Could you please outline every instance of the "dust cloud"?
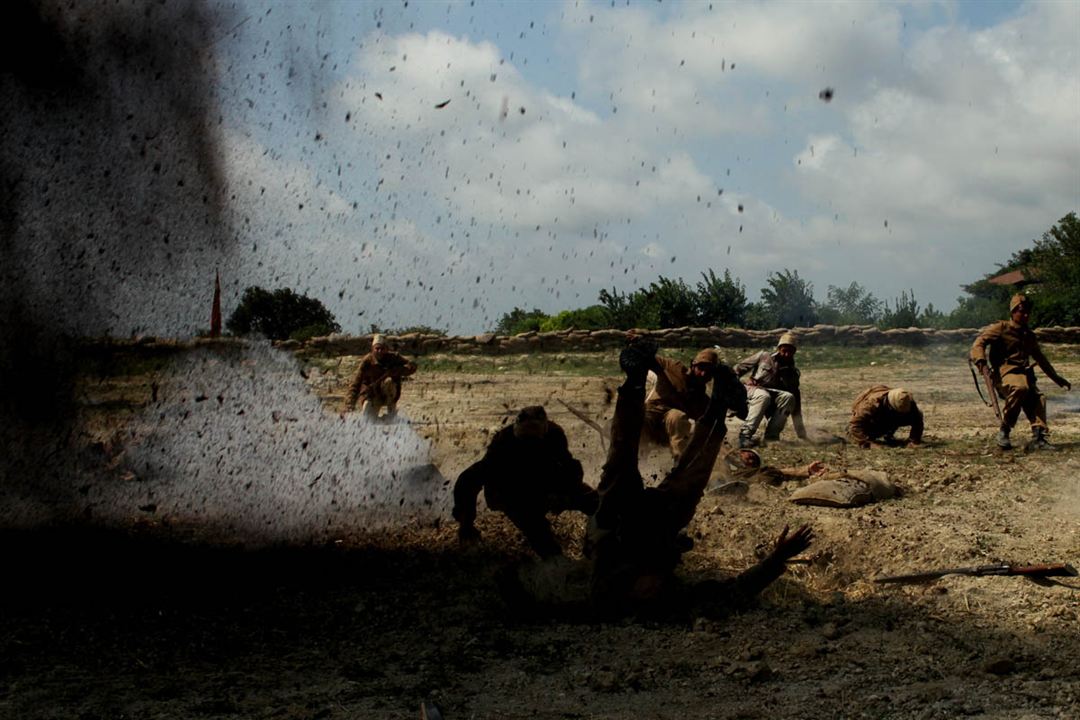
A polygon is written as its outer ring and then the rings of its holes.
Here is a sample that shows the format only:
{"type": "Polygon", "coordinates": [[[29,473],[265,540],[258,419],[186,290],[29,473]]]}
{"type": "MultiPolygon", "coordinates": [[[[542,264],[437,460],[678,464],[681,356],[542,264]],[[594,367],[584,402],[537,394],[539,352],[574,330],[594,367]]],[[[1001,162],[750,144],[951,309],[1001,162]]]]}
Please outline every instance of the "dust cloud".
{"type": "Polygon", "coordinates": [[[392,423],[365,421],[358,412],[341,416],[326,409],[308,387],[293,356],[255,342],[227,349],[203,349],[184,357],[159,378],[159,401],[148,406],[128,424],[118,480],[106,481],[91,500],[94,515],[119,521],[138,509],[176,524],[213,526],[233,539],[251,543],[293,543],[324,542],[353,529],[372,529],[408,523],[431,523],[447,513],[445,488],[439,471],[431,464],[429,444],[414,431],[402,414],[392,423]]]}

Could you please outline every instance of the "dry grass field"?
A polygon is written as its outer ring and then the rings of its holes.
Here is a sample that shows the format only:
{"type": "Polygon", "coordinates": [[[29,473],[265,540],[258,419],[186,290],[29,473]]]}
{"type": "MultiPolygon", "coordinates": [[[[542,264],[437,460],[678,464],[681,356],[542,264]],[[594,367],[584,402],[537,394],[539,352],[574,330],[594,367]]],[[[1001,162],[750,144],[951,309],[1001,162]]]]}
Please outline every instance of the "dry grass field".
{"type": "MultiPolygon", "coordinates": [[[[787,500],[792,487],[753,486],[744,497],[706,496],[689,531],[696,543],[680,571],[689,578],[727,576],[752,564],[763,545],[785,525],[812,524],[817,538],[811,550],[750,609],[721,621],[584,623],[516,620],[496,592],[495,573],[529,553],[502,515],[480,511],[481,544],[460,549],[449,513],[449,483],[481,455],[489,437],[523,405],[542,403],[566,430],[593,483],[603,460],[600,435],[559,403],[571,403],[602,425],[611,417],[610,390],[619,383],[615,355],[490,358],[420,357],[421,371],[406,385],[400,425],[371,428],[337,413],[357,358],[281,359],[266,351],[90,367],[81,380],[76,430],[67,441],[72,491],[46,513],[24,497],[9,503],[3,549],[8,575],[0,624],[0,718],[416,718],[421,699],[435,700],[449,720],[469,718],[1073,718],[1080,715],[1080,577],[1039,584],[1023,578],[950,576],[929,585],[881,586],[874,576],[991,563],[1080,562],[1080,400],[1044,380],[1056,453],[993,450],[994,418],[975,393],[961,346],[923,348],[801,349],[806,420],[818,439],[843,434],[853,397],[877,381],[910,388],[927,418],[923,448],[864,451],[842,443],[801,443],[790,434],[762,451],[767,463],[785,466],[823,459],[829,466],[886,470],[903,493],[897,499],[853,509],[796,506],[787,500]]],[[[1080,381],[1080,348],[1054,345],[1045,349],[1063,376],[1080,381]]],[[[579,553],[583,519],[565,514],[555,524],[571,555],[579,553]]],[[[660,476],[671,463],[667,453],[654,447],[641,460],[648,475],[660,476]]],[[[722,353],[735,362],[743,349],[722,353]]]]}

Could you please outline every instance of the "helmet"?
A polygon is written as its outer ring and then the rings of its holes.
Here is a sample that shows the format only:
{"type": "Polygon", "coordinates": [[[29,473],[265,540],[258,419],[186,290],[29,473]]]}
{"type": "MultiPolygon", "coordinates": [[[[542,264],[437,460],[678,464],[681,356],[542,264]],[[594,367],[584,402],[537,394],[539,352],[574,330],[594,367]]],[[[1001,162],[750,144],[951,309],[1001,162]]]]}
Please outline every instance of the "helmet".
{"type": "Polygon", "coordinates": [[[914,401],[911,393],[902,388],[896,388],[888,391],[887,396],[887,404],[894,410],[901,413],[905,413],[909,412],[914,401]]]}
{"type": "Polygon", "coordinates": [[[1032,300],[1022,293],[1017,293],[1010,298],[1009,309],[1010,313],[1017,309],[1019,307],[1026,305],[1029,310],[1032,305],[1032,300]]]}

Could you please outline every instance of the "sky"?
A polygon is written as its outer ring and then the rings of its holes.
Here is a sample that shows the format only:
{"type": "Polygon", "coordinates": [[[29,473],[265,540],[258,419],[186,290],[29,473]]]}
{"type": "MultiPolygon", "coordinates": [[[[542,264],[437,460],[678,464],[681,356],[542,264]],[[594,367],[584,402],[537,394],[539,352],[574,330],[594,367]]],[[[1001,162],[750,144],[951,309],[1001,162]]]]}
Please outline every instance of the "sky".
{"type": "MultiPolygon", "coordinates": [[[[982,278],[1080,204],[1080,2],[481,2],[252,2],[205,0],[209,24],[196,54],[210,84],[221,199],[215,234],[228,239],[230,250],[217,256],[227,317],[247,286],[288,287],[324,301],[347,333],[422,325],[467,335],[489,330],[514,307],[555,312],[594,304],[601,289],[631,292],[663,276],[696,283],[705,270],[730,271],[757,301],[770,273],[795,269],[824,302],[828,288],[857,282],[885,301],[910,290],[921,305],[952,310],[964,284],[982,278]]],[[[198,252],[200,286],[165,300],[166,289],[102,293],[104,329],[112,333],[191,334],[207,326],[210,293],[206,256],[198,252]]],[[[165,263],[185,263],[170,252],[165,263]]]]}

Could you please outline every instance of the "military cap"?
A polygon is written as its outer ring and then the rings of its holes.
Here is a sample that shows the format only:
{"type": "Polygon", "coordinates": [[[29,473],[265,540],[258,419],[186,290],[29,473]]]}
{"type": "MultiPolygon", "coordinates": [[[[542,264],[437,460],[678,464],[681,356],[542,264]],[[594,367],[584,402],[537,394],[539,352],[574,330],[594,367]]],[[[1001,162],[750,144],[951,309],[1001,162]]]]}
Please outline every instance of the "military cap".
{"type": "Polygon", "coordinates": [[[692,362],[692,365],[701,365],[706,364],[715,366],[720,363],[719,353],[714,348],[706,348],[697,353],[692,362]]]}
{"type": "Polygon", "coordinates": [[[887,396],[888,405],[894,410],[901,413],[906,413],[910,411],[913,400],[911,393],[902,388],[896,388],[888,391],[887,396]]]}
{"type": "Polygon", "coordinates": [[[797,348],[796,336],[790,332],[786,332],[782,334],[777,343],[777,348],[784,345],[788,345],[794,348],[797,348]]]}
{"type": "Polygon", "coordinates": [[[1009,309],[1010,313],[1017,309],[1019,307],[1025,305],[1029,308],[1032,306],[1032,300],[1022,293],[1017,293],[1010,298],[1009,309]]]}

